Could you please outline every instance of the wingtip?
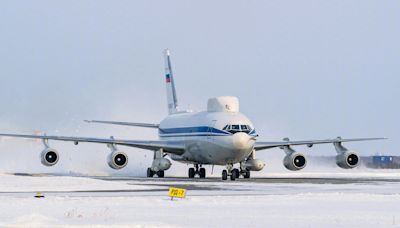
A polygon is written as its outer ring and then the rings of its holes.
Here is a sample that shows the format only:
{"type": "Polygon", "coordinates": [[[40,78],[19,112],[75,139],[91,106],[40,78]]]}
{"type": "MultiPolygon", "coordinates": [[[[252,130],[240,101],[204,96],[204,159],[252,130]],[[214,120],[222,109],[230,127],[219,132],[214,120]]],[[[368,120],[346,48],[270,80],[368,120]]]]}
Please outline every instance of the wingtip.
{"type": "Polygon", "coordinates": [[[371,140],[387,140],[390,138],[382,137],[378,137],[374,138],[371,138],[371,140]]]}

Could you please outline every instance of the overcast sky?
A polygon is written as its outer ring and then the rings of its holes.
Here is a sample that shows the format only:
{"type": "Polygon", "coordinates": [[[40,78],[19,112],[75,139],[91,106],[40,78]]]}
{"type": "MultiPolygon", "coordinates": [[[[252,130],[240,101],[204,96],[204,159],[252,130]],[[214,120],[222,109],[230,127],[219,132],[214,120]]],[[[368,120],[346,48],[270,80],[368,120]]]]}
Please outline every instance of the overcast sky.
{"type": "MultiPolygon", "coordinates": [[[[133,128],[86,126],[82,119],[99,119],[144,122],[158,122],[167,115],[162,50],[170,47],[179,101],[182,108],[204,110],[209,97],[224,95],[239,96],[241,103],[241,111],[254,122],[262,140],[279,140],[287,136],[294,140],[341,137],[389,137],[389,141],[348,144],[350,148],[358,149],[361,154],[400,154],[398,147],[399,138],[400,56],[400,1],[284,1],[280,0],[266,1],[245,0],[241,1],[4,1],[0,1],[0,132],[26,132],[41,130],[53,134],[108,137],[112,135],[125,138],[156,138],[156,132],[133,128]]],[[[311,154],[335,154],[333,146],[322,146],[304,150],[311,154]]],[[[95,150],[103,149],[107,154],[105,146],[94,146],[95,150]]],[[[128,149],[132,155],[138,149],[128,149]]],[[[270,153],[283,153],[272,149],[270,153]]]]}

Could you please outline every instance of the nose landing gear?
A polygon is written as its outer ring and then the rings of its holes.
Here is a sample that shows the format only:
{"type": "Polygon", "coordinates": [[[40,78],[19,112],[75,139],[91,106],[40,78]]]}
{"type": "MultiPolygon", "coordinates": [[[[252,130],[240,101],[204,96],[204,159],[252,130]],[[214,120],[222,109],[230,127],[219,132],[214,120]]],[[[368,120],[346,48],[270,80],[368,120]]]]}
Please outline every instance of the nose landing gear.
{"type": "Polygon", "coordinates": [[[246,170],[242,171],[245,173],[242,174],[245,179],[249,179],[251,175],[250,171],[246,170]]]}
{"type": "Polygon", "coordinates": [[[232,181],[235,181],[237,177],[238,179],[239,177],[239,170],[237,169],[233,169],[233,164],[229,164],[228,166],[227,164],[227,169],[222,171],[222,180],[227,180],[229,176],[232,181]]]}
{"type": "Polygon", "coordinates": [[[222,173],[222,180],[227,180],[229,176],[232,182],[233,181],[234,181],[240,177],[241,175],[246,179],[250,178],[250,171],[249,171],[245,169],[240,168],[240,170],[235,168],[234,170],[233,165],[234,164],[230,164],[228,165],[227,166],[227,170],[223,170],[222,173]]]}
{"type": "Polygon", "coordinates": [[[192,179],[193,178],[197,175],[202,179],[206,178],[206,169],[201,167],[201,165],[197,164],[196,164],[194,168],[190,168],[188,172],[188,177],[192,179]]]}

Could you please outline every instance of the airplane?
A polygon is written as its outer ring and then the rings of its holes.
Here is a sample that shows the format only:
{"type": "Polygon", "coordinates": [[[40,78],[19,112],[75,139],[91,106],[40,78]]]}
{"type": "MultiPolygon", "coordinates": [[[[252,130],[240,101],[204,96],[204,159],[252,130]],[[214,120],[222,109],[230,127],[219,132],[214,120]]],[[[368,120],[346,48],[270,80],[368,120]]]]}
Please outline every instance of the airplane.
{"type": "Polygon", "coordinates": [[[295,141],[286,138],[281,141],[258,141],[259,136],[254,125],[239,109],[239,101],[237,97],[225,96],[210,98],[208,102],[207,110],[202,112],[180,111],[177,96],[171,62],[170,53],[167,48],[164,52],[165,64],[165,80],[167,91],[167,98],[169,115],[159,123],[139,123],[91,120],[85,120],[89,123],[118,125],[147,128],[158,130],[159,140],[148,141],[140,140],[129,140],[115,139],[114,137],[106,138],[75,137],[19,134],[0,134],[0,136],[36,139],[42,140],[45,148],[40,155],[42,164],[49,167],[56,165],[59,160],[59,153],[49,145],[49,140],[68,141],[78,144],[82,142],[87,143],[97,143],[106,144],[111,151],[108,157],[108,165],[113,169],[120,170],[128,165],[128,157],[126,153],[118,149],[118,146],[133,147],[148,150],[154,153],[152,164],[147,170],[147,178],[157,176],[162,179],[172,164],[170,160],[188,164],[193,167],[188,169],[188,178],[206,178],[206,169],[202,166],[209,165],[227,166],[222,172],[222,180],[229,179],[233,181],[240,177],[249,178],[252,171],[261,171],[265,166],[264,162],[256,158],[256,154],[261,151],[273,148],[281,148],[286,154],[283,160],[284,167],[293,171],[301,170],[307,166],[307,160],[304,154],[296,151],[292,147],[303,145],[310,147],[317,144],[333,144],[337,153],[336,160],[337,165],[344,169],[352,169],[359,165],[360,159],[356,152],[348,149],[341,144],[348,142],[378,140],[386,138],[358,138],[344,139],[340,137],[331,139],[295,141]],[[233,167],[238,163],[238,168],[233,167]]]}

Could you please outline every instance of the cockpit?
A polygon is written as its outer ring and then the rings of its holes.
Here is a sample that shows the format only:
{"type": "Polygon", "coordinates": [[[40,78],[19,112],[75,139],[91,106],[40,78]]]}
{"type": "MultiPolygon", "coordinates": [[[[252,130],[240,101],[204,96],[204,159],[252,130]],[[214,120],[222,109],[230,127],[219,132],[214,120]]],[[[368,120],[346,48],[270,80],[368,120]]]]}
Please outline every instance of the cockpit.
{"type": "Polygon", "coordinates": [[[253,129],[248,125],[227,125],[222,129],[225,131],[227,131],[233,134],[240,132],[243,132],[249,134],[253,129]]]}

